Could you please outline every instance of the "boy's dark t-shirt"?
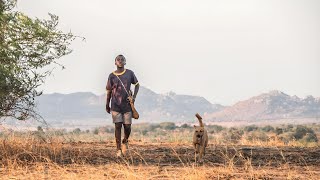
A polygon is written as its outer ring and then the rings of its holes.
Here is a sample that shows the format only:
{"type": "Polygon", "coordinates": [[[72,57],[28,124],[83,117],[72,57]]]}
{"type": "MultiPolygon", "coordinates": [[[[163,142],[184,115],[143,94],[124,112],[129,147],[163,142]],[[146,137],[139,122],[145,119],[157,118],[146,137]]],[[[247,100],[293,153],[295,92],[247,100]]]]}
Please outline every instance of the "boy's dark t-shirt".
{"type": "Polygon", "coordinates": [[[127,102],[128,95],[126,91],[127,90],[129,92],[132,83],[133,84],[135,85],[139,83],[133,71],[129,70],[130,69],[126,69],[121,73],[116,73],[114,72],[109,75],[108,80],[106,87],[106,89],[111,91],[112,92],[111,101],[111,110],[114,111],[122,113],[130,112],[131,111],[131,107],[128,101],[127,102]],[[120,79],[121,79],[122,83],[119,80],[116,76],[117,74],[120,79]],[[123,83],[126,88],[126,90],[124,88],[122,84],[123,83]]]}

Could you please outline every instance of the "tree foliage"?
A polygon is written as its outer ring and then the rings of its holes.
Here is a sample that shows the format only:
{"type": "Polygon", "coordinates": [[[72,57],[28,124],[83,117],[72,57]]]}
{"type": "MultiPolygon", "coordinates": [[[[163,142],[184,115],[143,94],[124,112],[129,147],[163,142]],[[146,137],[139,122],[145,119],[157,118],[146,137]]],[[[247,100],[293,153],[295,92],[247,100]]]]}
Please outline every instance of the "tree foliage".
{"type": "Polygon", "coordinates": [[[49,13],[50,18],[47,20],[33,19],[20,12],[14,10],[16,3],[14,0],[0,0],[0,86],[0,117],[12,117],[20,120],[24,120],[30,118],[37,118],[38,116],[35,110],[35,102],[34,98],[42,94],[38,87],[43,84],[46,77],[52,72],[54,65],[62,67],[56,60],[72,52],[69,46],[71,42],[75,37],[70,33],[64,33],[57,29],[58,23],[58,16],[49,13]]]}

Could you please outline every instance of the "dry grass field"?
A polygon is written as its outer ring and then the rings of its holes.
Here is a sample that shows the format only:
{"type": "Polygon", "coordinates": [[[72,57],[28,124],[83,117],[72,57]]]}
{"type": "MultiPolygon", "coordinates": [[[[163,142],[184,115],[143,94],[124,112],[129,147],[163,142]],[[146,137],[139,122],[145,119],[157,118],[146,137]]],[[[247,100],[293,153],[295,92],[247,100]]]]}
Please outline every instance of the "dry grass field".
{"type": "Polygon", "coordinates": [[[318,142],[307,146],[295,141],[285,143],[274,137],[266,141],[241,139],[236,143],[224,143],[219,141],[220,135],[215,138],[211,136],[203,164],[195,163],[190,131],[165,131],[169,136],[157,140],[152,138],[148,131],[143,137],[139,131],[133,132],[128,154],[123,158],[115,158],[115,144],[111,133],[101,133],[95,134],[91,133],[67,134],[58,136],[50,135],[44,136],[36,131],[32,133],[14,133],[0,138],[0,179],[320,179],[320,147],[318,142]]]}

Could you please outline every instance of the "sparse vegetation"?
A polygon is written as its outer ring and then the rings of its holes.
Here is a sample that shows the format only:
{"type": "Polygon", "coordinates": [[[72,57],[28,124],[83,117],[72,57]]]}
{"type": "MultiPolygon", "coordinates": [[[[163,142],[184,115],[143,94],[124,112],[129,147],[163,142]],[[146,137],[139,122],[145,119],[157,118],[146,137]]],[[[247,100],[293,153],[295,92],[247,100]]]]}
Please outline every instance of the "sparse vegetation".
{"type": "Polygon", "coordinates": [[[248,132],[255,131],[259,128],[255,125],[249,125],[251,126],[246,126],[244,127],[244,131],[248,132]]]}
{"type": "Polygon", "coordinates": [[[260,129],[265,132],[273,132],[275,130],[274,127],[273,127],[269,125],[265,126],[260,129]]]}
{"type": "Polygon", "coordinates": [[[78,177],[96,179],[121,179],[125,178],[134,179],[162,179],[210,179],[218,177],[225,179],[233,178],[238,179],[269,179],[281,177],[291,179],[299,179],[303,178],[318,179],[320,170],[316,165],[319,153],[319,143],[317,137],[320,133],[320,125],[300,125],[289,128],[285,125],[260,127],[255,125],[249,126],[228,128],[215,125],[208,125],[209,139],[209,145],[203,166],[193,163],[193,149],[191,143],[193,127],[186,124],[178,126],[173,123],[164,123],[160,124],[134,124],[130,144],[131,153],[127,159],[115,159],[114,130],[112,126],[107,126],[96,128],[91,131],[76,128],[70,131],[38,127],[35,132],[1,131],[0,136],[1,143],[0,148],[0,160],[1,166],[0,175],[6,179],[13,177],[20,178],[71,178],[72,171],[72,178],[78,177]],[[313,147],[312,153],[304,153],[310,150],[305,147],[313,147]],[[276,129],[282,129],[282,133],[278,134],[276,129]],[[303,158],[304,165],[299,164],[303,158]],[[24,177],[26,169],[29,173],[24,177]],[[279,171],[276,167],[282,167],[279,171]]]}

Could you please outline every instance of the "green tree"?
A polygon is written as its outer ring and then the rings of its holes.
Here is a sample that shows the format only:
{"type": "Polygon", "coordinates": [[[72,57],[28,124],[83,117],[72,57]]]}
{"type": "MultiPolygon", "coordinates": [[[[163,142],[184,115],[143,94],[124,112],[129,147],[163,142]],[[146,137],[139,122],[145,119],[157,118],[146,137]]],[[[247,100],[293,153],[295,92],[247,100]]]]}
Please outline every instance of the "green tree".
{"type": "Polygon", "coordinates": [[[70,53],[71,53],[70,44],[76,37],[70,33],[64,33],[57,29],[58,23],[58,16],[51,14],[49,20],[32,19],[20,12],[13,10],[16,4],[16,0],[0,0],[0,103],[0,118],[7,117],[11,117],[20,120],[25,120],[29,118],[37,118],[39,117],[35,110],[35,97],[39,96],[43,93],[37,88],[43,84],[45,79],[52,71],[55,66],[64,67],[55,60],[70,53]]]}

